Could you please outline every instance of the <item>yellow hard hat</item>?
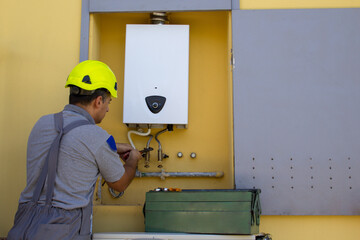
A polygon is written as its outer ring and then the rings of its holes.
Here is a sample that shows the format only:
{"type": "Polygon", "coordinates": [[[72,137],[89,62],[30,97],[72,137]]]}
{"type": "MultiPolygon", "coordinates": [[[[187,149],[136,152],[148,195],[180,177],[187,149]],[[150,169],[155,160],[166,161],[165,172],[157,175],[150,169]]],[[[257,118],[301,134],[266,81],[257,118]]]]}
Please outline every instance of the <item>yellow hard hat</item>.
{"type": "Polygon", "coordinates": [[[94,90],[101,88],[107,89],[110,93],[112,97],[117,98],[117,85],[116,78],[114,74],[110,68],[104,63],[99,61],[91,60],[87,60],[80,63],[74,67],[67,79],[65,87],[70,87],[68,86],[73,85],[85,90],[89,91],[94,90]]]}

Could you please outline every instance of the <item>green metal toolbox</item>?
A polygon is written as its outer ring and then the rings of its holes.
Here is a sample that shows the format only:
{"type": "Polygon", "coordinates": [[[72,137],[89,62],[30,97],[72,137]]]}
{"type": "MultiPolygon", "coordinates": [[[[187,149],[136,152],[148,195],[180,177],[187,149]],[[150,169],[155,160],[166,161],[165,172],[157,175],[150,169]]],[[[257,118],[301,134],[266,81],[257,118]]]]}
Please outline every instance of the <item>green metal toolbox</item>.
{"type": "Polygon", "coordinates": [[[259,195],[260,189],[247,189],[245,190],[184,190],[180,192],[152,191],[146,193],[146,201],[144,209],[145,217],[145,232],[172,232],[222,234],[255,234],[259,232],[260,216],[261,211],[259,195]]]}

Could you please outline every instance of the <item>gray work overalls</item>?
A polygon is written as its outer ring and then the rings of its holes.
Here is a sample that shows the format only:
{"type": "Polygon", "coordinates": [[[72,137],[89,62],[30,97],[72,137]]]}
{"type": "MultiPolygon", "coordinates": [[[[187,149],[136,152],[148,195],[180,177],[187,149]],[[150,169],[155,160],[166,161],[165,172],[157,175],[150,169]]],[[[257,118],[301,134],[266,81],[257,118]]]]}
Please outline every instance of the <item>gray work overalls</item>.
{"type": "Polygon", "coordinates": [[[53,207],[52,202],[59,150],[61,140],[64,134],[77,127],[91,123],[86,120],[82,120],[74,121],[63,128],[63,119],[62,112],[54,114],[55,128],[58,134],[52,143],[50,148],[33,194],[32,201],[20,204],[16,213],[13,228],[9,231],[7,239],[10,240],[40,239],[47,240],[71,240],[69,239],[80,240],[91,239],[91,227],[92,205],[92,200],[86,207],[70,210],[66,210],[61,208],[53,207]],[[39,204],[38,202],[46,180],[47,180],[46,197],[45,204],[39,204]]]}

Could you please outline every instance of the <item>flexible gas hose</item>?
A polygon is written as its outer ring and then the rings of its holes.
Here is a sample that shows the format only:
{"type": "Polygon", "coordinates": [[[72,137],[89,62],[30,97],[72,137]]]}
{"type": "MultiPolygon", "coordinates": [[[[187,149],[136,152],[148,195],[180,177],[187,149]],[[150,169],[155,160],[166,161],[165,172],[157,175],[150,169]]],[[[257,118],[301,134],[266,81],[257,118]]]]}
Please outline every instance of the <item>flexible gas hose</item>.
{"type": "Polygon", "coordinates": [[[136,149],[136,148],[131,138],[131,134],[135,134],[141,136],[147,136],[151,133],[151,129],[149,127],[148,130],[146,133],[143,133],[138,131],[132,130],[128,131],[128,138],[129,142],[134,149],[136,149]]]}

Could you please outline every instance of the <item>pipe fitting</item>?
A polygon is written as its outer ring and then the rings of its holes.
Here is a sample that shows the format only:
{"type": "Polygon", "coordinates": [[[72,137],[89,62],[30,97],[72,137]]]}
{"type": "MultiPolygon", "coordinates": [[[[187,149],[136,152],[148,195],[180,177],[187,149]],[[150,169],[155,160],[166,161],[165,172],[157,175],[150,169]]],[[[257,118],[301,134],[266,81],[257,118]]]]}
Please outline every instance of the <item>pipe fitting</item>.
{"type": "Polygon", "coordinates": [[[158,168],[162,168],[163,167],[162,162],[164,157],[166,158],[165,156],[169,157],[167,155],[163,154],[162,150],[162,146],[158,138],[159,135],[168,131],[170,130],[167,128],[166,128],[162,130],[157,133],[156,132],[155,139],[158,143],[158,168]]]}
{"type": "Polygon", "coordinates": [[[163,155],[162,150],[160,147],[158,150],[158,168],[162,168],[163,167],[162,163],[163,155]]]}
{"type": "MultiPolygon", "coordinates": [[[[146,151],[145,158],[145,163],[144,167],[147,168],[151,167],[149,166],[150,158],[150,151],[148,151],[147,153],[146,151]]],[[[153,139],[153,135],[149,135],[149,139],[147,143],[146,148],[149,149],[151,140],[153,139]]]]}
{"type": "Polygon", "coordinates": [[[150,14],[150,20],[151,24],[165,24],[169,23],[168,14],[165,12],[154,12],[150,14]]]}

